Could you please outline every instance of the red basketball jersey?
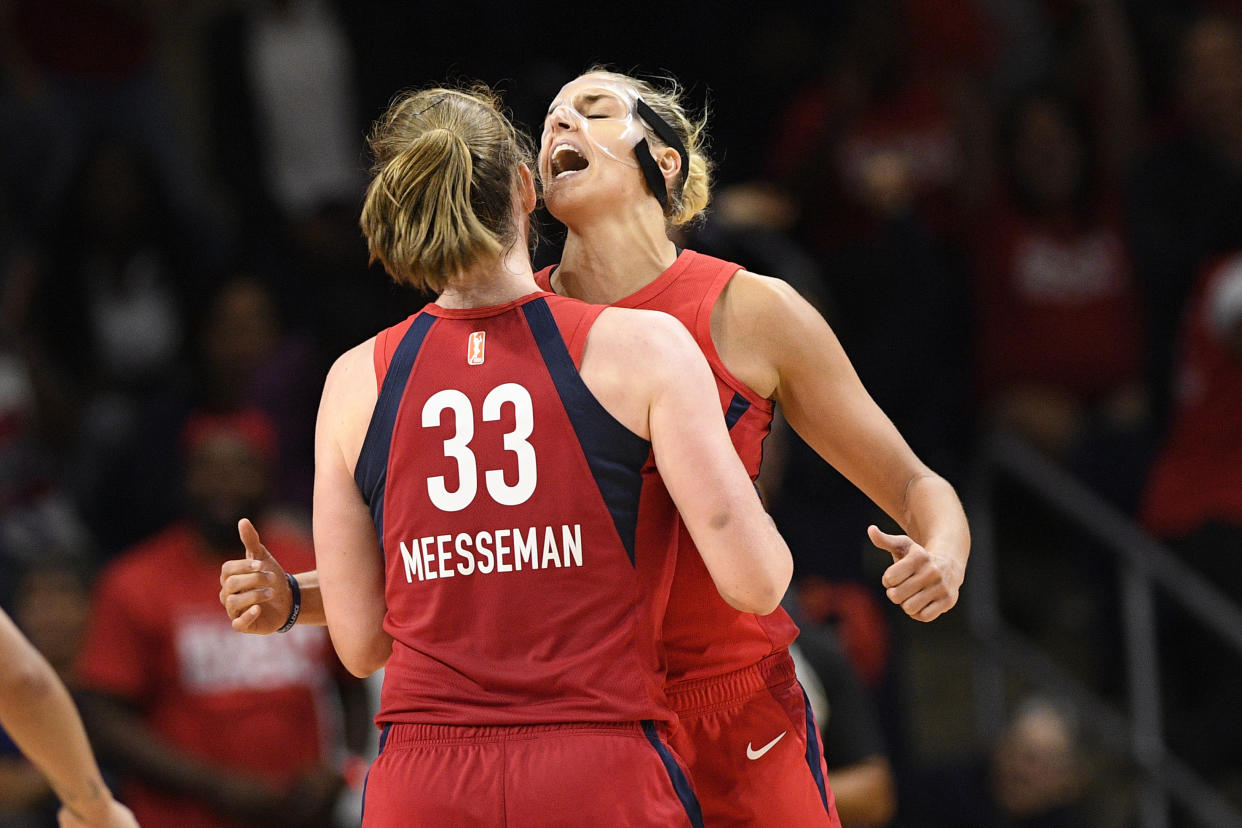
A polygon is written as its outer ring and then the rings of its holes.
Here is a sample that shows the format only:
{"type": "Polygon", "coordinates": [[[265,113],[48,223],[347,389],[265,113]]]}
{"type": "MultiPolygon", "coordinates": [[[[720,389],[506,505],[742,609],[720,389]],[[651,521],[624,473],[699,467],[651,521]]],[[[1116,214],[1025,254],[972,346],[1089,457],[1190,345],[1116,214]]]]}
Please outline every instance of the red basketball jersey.
{"type": "Polygon", "coordinates": [[[433,305],[377,336],[374,353],[380,393],[355,475],[375,520],[385,559],[386,631],[395,639],[381,691],[379,722],[485,725],[671,719],[663,698],[664,667],[657,636],[673,574],[678,520],[658,477],[650,471],[650,445],[613,419],[588,390],[577,372],[589,327],[604,308],[540,292],[501,306],[449,310],[433,305]]]}
{"type": "MultiPolygon", "coordinates": [[[[756,664],[765,657],[788,646],[797,637],[798,628],[782,608],[764,617],[735,610],[722,599],[687,531],[681,525],[677,566],[663,629],[669,684],[720,675],[756,664]]],[[[732,441],[752,480],[758,475],[762,458],[762,443],[770,431],[773,403],[757,394],[726,369],[712,341],[710,327],[712,310],[730,278],[741,269],[739,265],[684,249],[669,269],[639,291],[616,302],[614,306],[658,310],[677,317],[693,335],[712,368],[732,441]]],[[[549,291],[552,266],[536,273],[536,282],[549,291]]]]}

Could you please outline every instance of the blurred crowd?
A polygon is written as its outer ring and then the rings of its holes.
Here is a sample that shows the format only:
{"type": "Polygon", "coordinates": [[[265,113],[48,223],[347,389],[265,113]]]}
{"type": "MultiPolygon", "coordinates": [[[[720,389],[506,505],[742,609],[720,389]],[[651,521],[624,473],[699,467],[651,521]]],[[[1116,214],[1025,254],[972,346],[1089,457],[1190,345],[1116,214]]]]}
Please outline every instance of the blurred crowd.
{"type": "MultiPolygon", "coordinates": [[[[963,487],[980,434],[997,427],[1019,434],[1137,521],[1234,600],[1242,602],[1242,1],[1224,0],[859,0],[822,4],[776,2],[757,9],[699,2],[608,10],[463,2],[446,7],[381,0],[0,0],[0,602],[73,687],[120,795],[160,798],[179,824],[331,824],[367,739],[365,694],[339,670],[323,635],[263,640],[231,634],[211,583],[221,561],[237,555],[236,517],[250,515],[293,561],[308,557],[313,427],[320,385],[331,358],[428,301],[395,287],[368,261],[356,218],[367,175],[362,136],[396,90],[459,77],[498,84],[518,119],[537,135],[547,103],[562,83],[597,60],[651,74],[673,72],[708,111],[719,180],[708,218],[678,242],[790,281],[825,313],[871,393],[926,463],[963,487]]],[[[881,757],[898,804],[845,820],[852,825],[1078,826],[1074,714],[1044,699],[1017,708],[1012,728],[970,769],[914,767],[901,728],[909,688],[894,679],[908,632],[886,605],[864,529],[883,516],[778,422],[767,444],[762,490],[796,557],[797,603],[804,625],[827,634],[876,726],[838,767],[881,757]],[[931,794],[970,783],[970,806],[931,794]]],[[[1173,606],[1160,606],[1169,743],[1227,792],[1242,793],[1242,660],[1173,606]]],[[[1108,575],[1084,546],[1074,583],[1057,582],[1025,608],[1032,617],[1092,595],[1074,633],[1098,640],[1100,665],[1120,648],[1108,575]]],[[[49,790],[0,738],[0,825],[31,825],[54,814],[49,790]]],[[[1015,581],[1037,580],[1046,544],[1077,546],[1021,507],[1003,537],[1015,581]]],[[[536,265],[557,261],[557,226],[544,215],[536,265]]]]}

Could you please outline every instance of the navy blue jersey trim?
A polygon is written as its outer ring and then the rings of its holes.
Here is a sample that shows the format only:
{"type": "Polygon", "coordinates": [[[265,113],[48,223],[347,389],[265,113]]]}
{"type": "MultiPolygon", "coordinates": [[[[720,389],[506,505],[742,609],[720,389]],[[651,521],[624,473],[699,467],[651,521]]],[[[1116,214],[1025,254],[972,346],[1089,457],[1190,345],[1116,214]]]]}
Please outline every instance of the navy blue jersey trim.
{"type": "Polygon", "coordinates": [[[582,381],[565,344],[545,298],[539,298],[526,303],[522,308],[599,489],[632,565],[635,561],[636,532],[642,483],[641,472],[649,454],[650,444],[623,426],[607,412],[582,381]]]}
{"type": "Polygon", "coordinates": [[[644,734],[655,749],[664,765],[674,789],[685,810],[693,828],[705,828],[700,804],[689,780],[667,746],[661,741],[652,720],[642,720],[641,724],[644,734]]]}
{"type": "Polygon", "coordinates": [[[392,726],[392,722],[386,722],[383,727],[378,742],[377,757],[384,749],[392,726]]]}
{"type": "Polygon", "coordinates": [[[829,811],[827,787],[820,761],[821,751],[818,731],[809,699],[799,683],[799,688],[803,692],[805,707],[805,722],[807,751],[806,756],[807,763],[818,789],[825,811],[829,811]]]}
{"type": "MultiPolygon", "coordinates": [[[[364,779],[361,793],[360,818],[364,818],[365,814],[367,787],[369,780],[370,767],[369,766],[364,779]]],[[[377,756],[383,752],[389,733],[392,723],[391,722],[384,724],[379,738],[377,756]]]]}
{"type": "Polygon", "coordinates": [[[416,358],[427,333],[435,322],[436,317],[424,313],[415,318],[395,351],[382,385],[355,469],[355,479],[364,500],[370,509],[377,532],[381,553],[383,553],[383,514],[388,460],[395,420],[416,358]]]}
{"type": "Polygon", "coordinates": [[[725,413],[725,420],[727,427],[730,431],[750,407],[751,403],[740,394],[735,392],[728,408],[725,413]]]}

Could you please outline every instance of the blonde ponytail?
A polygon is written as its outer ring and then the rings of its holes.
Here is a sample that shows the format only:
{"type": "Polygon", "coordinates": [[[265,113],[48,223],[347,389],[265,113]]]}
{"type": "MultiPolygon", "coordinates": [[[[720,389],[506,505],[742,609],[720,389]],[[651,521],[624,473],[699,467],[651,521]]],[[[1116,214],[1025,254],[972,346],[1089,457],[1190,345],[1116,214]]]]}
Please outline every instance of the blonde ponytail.
{"type": "Polygon", "coordinates": [[[466,90],[432,89],[399,96],[374,128],[369,143],[376,160],[360,219],[373,263],[378,260],[395,280],[435,293],[442,292],[450,278],[468,272],[479,262],[497,257],[516,240],[517,227],[512,213],[520,163],[529,163],[530,149],[500,110],[495,95],[483,87],[466,90]]]}

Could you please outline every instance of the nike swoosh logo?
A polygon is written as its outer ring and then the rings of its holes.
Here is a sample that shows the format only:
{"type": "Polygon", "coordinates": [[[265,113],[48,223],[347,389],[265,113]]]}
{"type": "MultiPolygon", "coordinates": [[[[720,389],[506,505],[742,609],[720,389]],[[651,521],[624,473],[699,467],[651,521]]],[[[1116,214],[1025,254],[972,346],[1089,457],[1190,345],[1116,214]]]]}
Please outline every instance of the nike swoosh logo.
{"type": "Polygon", "coordinates": [[[757,750],[753,748],[751,743],[748,742],[746,753],[749,760],[756,760],[762,757],[769,751],[786,735],[787,731],[785,731],[768,743],[757,750]]]}

